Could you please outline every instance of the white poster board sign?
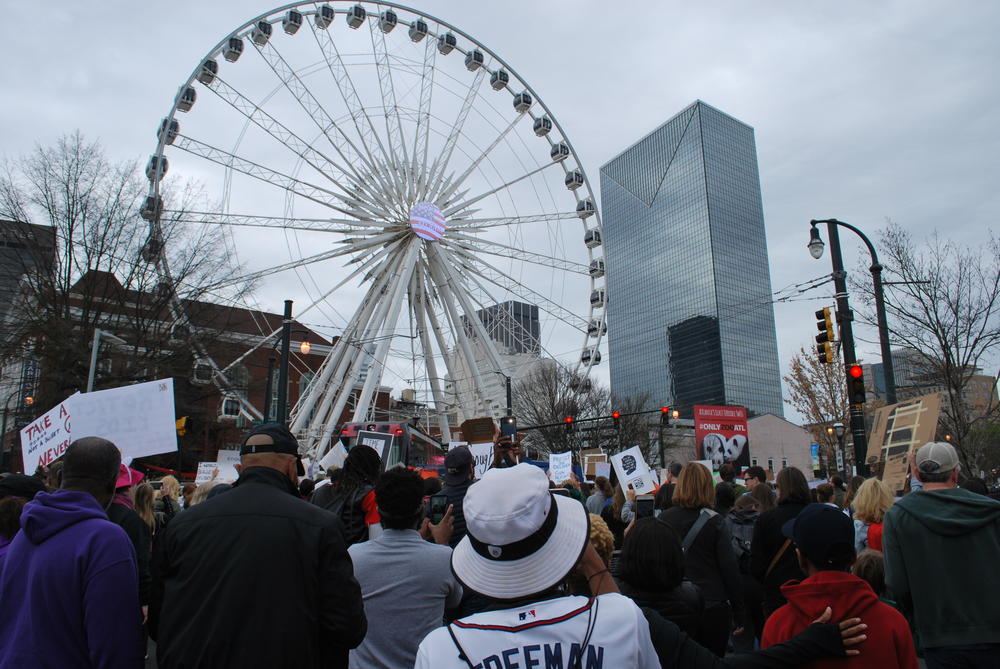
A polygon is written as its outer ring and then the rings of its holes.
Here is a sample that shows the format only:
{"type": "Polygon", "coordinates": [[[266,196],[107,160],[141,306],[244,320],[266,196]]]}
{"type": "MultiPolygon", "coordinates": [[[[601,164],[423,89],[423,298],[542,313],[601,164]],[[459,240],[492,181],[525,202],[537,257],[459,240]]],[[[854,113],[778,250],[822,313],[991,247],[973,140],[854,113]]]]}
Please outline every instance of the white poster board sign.
{"type": "Polygon", "coordinates": [[[212,478],[213,471],[217,468],[217,464],[214,462],[200,462],[198,465],[198,469],[194,484],[199,485],[209,482],[212,478]]]}
{"type": "Polygon", "coordinates": [[[216,465],[219,470],[216,480],[225,483],[232,483],[236,481],[239,475],[235,467],[236,464],[240,464],[240,455],[239,450],[218,450],[216,465]]]}
{"type": "Polygon", "coordinates": [[[32,475],[39,466],[47,466],[64,453],[71,441],[70,422],[72,406],[80,393],[76,393],[29,424],[20,431],[22,458],[24,473],[32,475]]]}
{"type": "Polygon", "coordinates": [[[627,490],[630,484],[637,494],[649,494],[655,489],[654,478],[638,446],[634,446],[624,451],[611,456],[611,460],[623,490],[627,490]]]}
{"type": "Polygon", "coordinates": [[[367,446],[375,450],[384,462],[390,446],[395,435],[388,433],[384,433],[364,431],[358,431],[356,446],[367,446]]]}
{"type": "Polygon", "coordinates": [[[319,465],[326,470],[342,468],[347,456],[347,451],[343,444],[338,441],[319,461],[319,465]]]}
{"type": "Polygon", "coordinates": [[[611,470],[612,466],[610,462],[597,462],[594,466],[595,472],[595,476],[602,476],[606,478],[610,478],[611,474],[611,470]]]}
{"type": "Polygon", "coordinates": [[[493,442],[485,442],[487,443],[471,444],[468,447],[473,457],[475,466],[474,475],[475,479],[481,479],[487,470],[492,467],[493,459],[493,442]]]}
{"type": "Polygon", "coordinates": [[[549,476],[552,481],[558,485],[571,478],[572,470],[572,452],[568,452],[562,453],[550,453],[549,458],[549,476]]]}
{"type": "Polygon", "coordinates": [[[464,441],[452,441],[448,443],[448,450],[458,447],[463,446],[468,447],[468,442],[464,441]]]}
{"type": "Polygon", "coordinates": [[[110,440],[121,450],[123,462],[130,463],[134,458],[177,451],[173,379],[165,379],[83,394],[75,397],[72,406],[72,439],[77,439],[88,436],[98,436],[110,440]]]}
{"type": "Polygon", "coordinates": [[[696,460],[690,462],[697,463],[702,465],[712,474],[713,480],[716,484],[721,482],[721,477],[719,476],[717,471],[713,471],[713,464],[712,460],[696,460]]]}

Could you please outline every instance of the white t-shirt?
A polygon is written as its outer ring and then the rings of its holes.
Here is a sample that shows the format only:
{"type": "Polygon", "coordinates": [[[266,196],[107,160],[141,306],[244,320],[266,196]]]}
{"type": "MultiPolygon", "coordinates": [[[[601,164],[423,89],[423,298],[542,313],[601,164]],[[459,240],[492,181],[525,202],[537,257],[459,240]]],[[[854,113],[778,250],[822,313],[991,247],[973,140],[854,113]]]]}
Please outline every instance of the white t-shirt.
{"type": "Polygon", "coordinates": [[[469,669],[470,664],[476,669],[504,669],[508,667],[572,667],[581,654],[580,669],[614,669],[619,668],[658,669],[660,664],[650,639],[648,624],[641,610],[629,599],[617,593],[608,593],[591,600],[579,595],[548,600],[519,608],[485,612],[464,618],[449,626],[436,629],[425,637],[418,650],[414,669],[469,669]],[[453,633],[470,661],[462,659],[449,631],[453,633]],[[583,647],[589,629],[591,634],[583,647]]]}

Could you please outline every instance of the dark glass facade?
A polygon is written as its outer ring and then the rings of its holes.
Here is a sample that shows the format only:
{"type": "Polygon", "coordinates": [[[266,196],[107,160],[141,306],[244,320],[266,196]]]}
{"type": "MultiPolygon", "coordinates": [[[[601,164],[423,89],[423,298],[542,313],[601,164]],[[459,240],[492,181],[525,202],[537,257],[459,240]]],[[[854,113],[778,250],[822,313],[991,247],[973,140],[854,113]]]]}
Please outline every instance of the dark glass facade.
{"type": "Polygon", "coordinates": [[[601,168],[602,214],[608,290],[608,339],[612,392],[620,398],[648,394],[651,405],[670,404],[689,417],[693,404],[729,404],[745,406],[753,412],[783,415],[777,346],[754,134],[751,127],[698,100],[601,168]]]}
{"type": "MultiPolygon", "coordinates": [[[[508,301],[480,309],[476,312],[490,338],[503,346],[502,352],[510,354],[517,353],[540,354],[540,332],[539,311],[536,305],[515,301],[508,301]]],[[[466,322],[467,333],[473,336],[473,331],[466,322]]]]}

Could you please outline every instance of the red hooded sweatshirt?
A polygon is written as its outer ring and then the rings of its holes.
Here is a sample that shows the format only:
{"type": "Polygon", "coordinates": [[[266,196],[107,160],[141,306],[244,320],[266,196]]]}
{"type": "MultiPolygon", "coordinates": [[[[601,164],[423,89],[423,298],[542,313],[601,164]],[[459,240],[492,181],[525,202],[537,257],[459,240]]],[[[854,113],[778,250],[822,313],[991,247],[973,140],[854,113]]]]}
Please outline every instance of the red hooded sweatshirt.
{"type": "Polygon", "coordinates": [[[865,632],[867,640],[855,647],[862,652],[857,656],[820,660],[803,666],[818,669],[848,667],[878,667],[882,669],[918,669],[918,662],[911,634],[906,620],[897,610],[880,601],[867,582],[846,572],[821,571],[801,581],[790,581],[780,588],[788,603],[778,609],[766,620],[760,647],[765,648],[785,641],[801,632],[822,614],[827,606],[832,607],[832,621],[838,621],[857,616],[869,627],[865,632]]]}

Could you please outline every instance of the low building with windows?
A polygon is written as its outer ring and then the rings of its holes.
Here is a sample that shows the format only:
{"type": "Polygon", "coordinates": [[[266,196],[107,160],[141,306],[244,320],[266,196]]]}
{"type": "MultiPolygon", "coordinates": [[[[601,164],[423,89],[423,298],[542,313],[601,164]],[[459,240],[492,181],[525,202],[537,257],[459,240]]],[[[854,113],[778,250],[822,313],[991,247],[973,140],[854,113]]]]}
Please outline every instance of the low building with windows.
{"type": "Polygon", "coordinates": [[[811,446],[814,438],[808,430],[772,414],[764,414],[748,420],[751,465],[762,467],[769,472],[771,481],[782,468],[793,466],[801,470],[808,480],[813,480],[813,467],[811,446]]]}

